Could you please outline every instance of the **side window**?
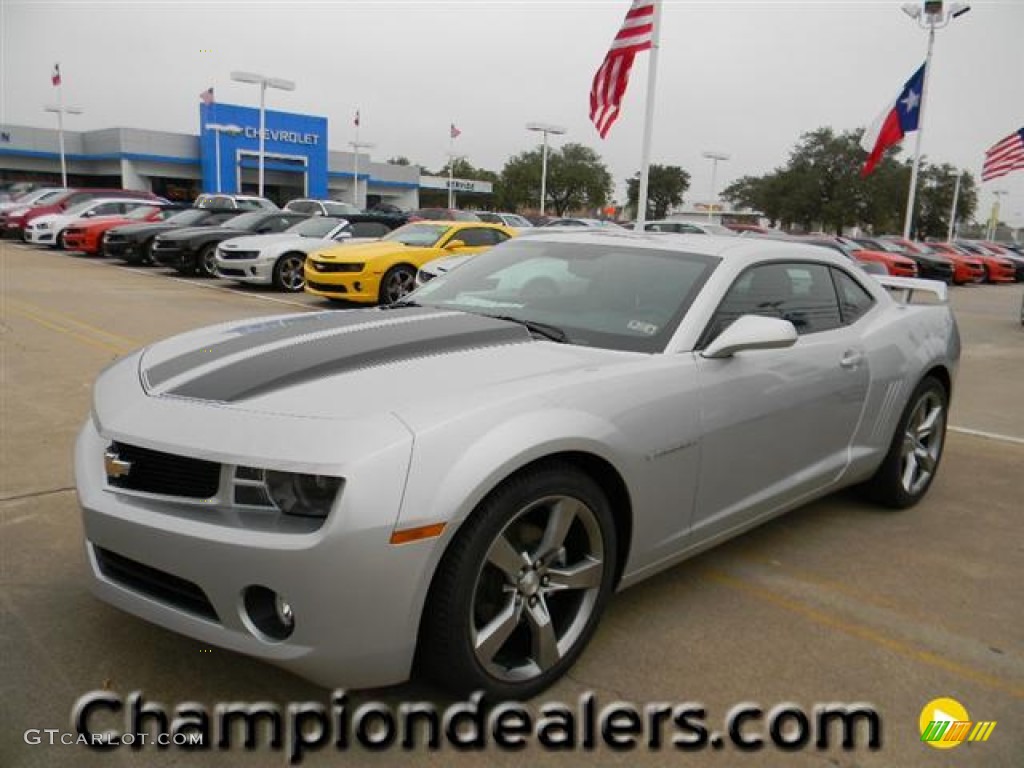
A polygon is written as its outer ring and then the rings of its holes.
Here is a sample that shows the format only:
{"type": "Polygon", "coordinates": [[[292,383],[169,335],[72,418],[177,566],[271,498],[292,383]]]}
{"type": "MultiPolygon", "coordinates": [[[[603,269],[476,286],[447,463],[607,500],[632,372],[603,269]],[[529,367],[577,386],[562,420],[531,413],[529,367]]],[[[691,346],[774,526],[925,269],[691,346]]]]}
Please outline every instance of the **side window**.
{"type": "Polygon", "coordinates": [[[832,268],[832,273],[839,298],[840,307],[843,323],[848,325],[857,321],[874,306],[876,300],[856,280],[840,269],[832,268]]]}
{"type": "Polygon", "coordinates": [[[748,314],[780,318],[790,321],[801,335],[834,329],[842,324],[839,306],[828,268],[822,265],[807,263],[773,263],[753,267],[740,276],[727,293],[715,314],[701,343],[707,344],[740,316],[748,314]]]}
{"type": "Polygon", "coordinates": [[[108,203],[101,204],[92,209],[92,214],[96,216],[104,216],[118,213],[121,205],[118,203],[110,202],[108,203]]]}
{"type": "Polygon", "coordinates": [[[706,234],[703,230],[695,226],[686,224],[679,224],[675,230],[675,231],[679,233],[696,234],[706,234]]]}
{"type": "Polygon", "coordinates": [[[375,238],[382,237],[390,232],[386,225],[378,222],[353,222],[351,226],[350,230],[353,237],[360,238],[375,238]]]}
{"type": "Polygon", "coordinates": [[[462,240],[467,247],[483,247],[493,245],[499,242],[495,235],[497,230],[486,229],[482,228],[465,228],[453,235],[452,239],[457,240],[462,240]]]}
{"type": "Polygon", "coordinates": [[[319,211],[317,204],[311,201],[294,201],[288,204],[288,210],[300,213],[313,213],[319,211]]]}

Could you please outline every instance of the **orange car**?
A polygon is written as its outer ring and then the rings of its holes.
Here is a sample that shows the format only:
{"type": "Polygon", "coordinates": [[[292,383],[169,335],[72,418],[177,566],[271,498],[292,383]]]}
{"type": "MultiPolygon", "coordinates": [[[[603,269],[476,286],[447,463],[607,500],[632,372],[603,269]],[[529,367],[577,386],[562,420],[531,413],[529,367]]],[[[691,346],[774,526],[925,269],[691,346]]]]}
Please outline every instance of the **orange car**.
{"type": "Polygon", "coordinates": [[[936,254],[948,258],[954,267],[953,283],[959,285],[974,282],[984,282],[986,275],[985,266],[981,260],[972,254],[962,252],[956,249],[949,250],[937,248],[935,243],[926,244],[899,237],[891,237],[886,240],[900,246],[912,253],[921,254],[936,254]]]}
{"type": "Polygon", "coordinates": [[[108,230],[122,225],[161,221],[173,214],[179,212],[182,208],[175,206],[153,206],[139,207],[122,217],[108,217],[95,221],[82,220],[64,229],[65,250],[81,252],[91,255],[101,255],[103,234],[108,230]]]}
{"type": "Polygon", "coordinates": [[[917,277],[918,273],[917,265],[912,259],[887,251],[866,249],[857,243],[853,243],[854,250],[853,255],[856,260],[863,262],[870,262],[882,264],[891,276],[917,277]]]}
{"type": "Polygon", "coordinates": [[[955,266],[959,259],[975,261],[981,265],[982,275],[979,281],[986,281],[990,283],[1005,282],[1015,282],[1015,269],[1013,263],[1008,259],[995,255],[991,255],[980,249],[974,252],[950,243],[929,243],[930,247],[954,261],[955,266]]]}

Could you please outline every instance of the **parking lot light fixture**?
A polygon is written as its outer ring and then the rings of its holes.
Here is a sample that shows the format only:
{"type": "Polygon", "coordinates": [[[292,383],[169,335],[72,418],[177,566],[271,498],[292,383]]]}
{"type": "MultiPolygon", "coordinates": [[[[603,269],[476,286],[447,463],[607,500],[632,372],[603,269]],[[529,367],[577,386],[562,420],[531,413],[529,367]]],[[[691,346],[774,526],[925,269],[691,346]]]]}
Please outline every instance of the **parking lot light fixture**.
{"type": "Polygon", "coordinates": [[[215,148],[216,180],[216,192],[221,194],[222,190],[221,147],[221,135],[225,133],[232,136],[239,135],[243,129],[239,126],[233,124],[207,123],[206,128],[216,133],[215,148]]]}
{"type": "Polygon", "coordinates": [[[264,197],[264,167],[265,145],[265,94],[268,87],[292,92],[296,87],[293,81],[247,72],[234,71],[230,76],[233,81],[245,83],[257,84],[260,88],[259,127],[258,172],[258,196],[264,197]]]}
{"type": "Polygon", "coordinates": [[[546,192],[547,161],[548,149],[548,135],[562,135],[566,133],[567,129],[563,127],[544,123],[526,123],[527,130],[543,133],[542,166],[539,215],[543,216],[545,212],[546,192]]]}
{"type": "Polygon", "coordinates": [[[920,162],[928,88],[931,72],[931,64],[936,30],[946,27],[953,19],[958,18],[970,11],[971,7],[963,3],[951,3],[947,8],[943,0],[924,0],[923,5],[909,3],[902,6],[902,10],[916,22],[920,28],[928,30],[928,42],[924,70],[924,75],[918,107],[918,120],[910,184],[906,209],[903,235],[904,239],[910,239],[911,235],[920,162]]]}
{"type": "Polygon", "coordinates": [[[713,216],[715,209],[716,199],[716,188],[717,166],[719,161],[726,161],[730,159],[730,155],[722,152],[708,151],[703,151],[702,156],[712,161],[712,170],[710,200],[708,211],[708,222],[713,221],[713,216]]]}
{"type": "Polygon", "coordinates": [[[62,188],[68,188],[63,123],[63,117],[65,114],[78,115],[83,114],[83,109],[72,106],[64,106],[60,97],[61,91],[58,87],[58,97],[61,102],[57,105],[48,105],[43,109],[47,112],[56,113],[58,126],[58,136],[61,171],[62,188]]]}

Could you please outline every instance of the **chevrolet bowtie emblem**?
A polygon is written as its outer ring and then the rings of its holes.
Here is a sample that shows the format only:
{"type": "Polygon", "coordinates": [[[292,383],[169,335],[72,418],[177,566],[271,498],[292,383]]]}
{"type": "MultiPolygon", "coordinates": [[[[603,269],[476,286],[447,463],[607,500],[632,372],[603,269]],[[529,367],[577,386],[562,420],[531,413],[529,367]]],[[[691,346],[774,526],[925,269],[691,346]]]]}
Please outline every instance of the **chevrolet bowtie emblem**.
{"type": "Polygon", "coordinates": [[[121,459],[115,451],[111,450],[107,450],[104,455],[104,461],[106,473],[109,478],[119,478],[127,475],[131,472],[132,462],[121,459]]]}

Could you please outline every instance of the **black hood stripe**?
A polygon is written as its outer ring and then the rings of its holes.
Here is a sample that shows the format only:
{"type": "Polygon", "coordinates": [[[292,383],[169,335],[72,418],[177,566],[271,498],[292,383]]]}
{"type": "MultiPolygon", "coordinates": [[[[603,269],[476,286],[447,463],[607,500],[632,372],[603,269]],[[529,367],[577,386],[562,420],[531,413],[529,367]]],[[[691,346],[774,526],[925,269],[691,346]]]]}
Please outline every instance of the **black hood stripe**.
{"type": "Polygon", "coordinates": [[[213,345],[185,353],[157,364],[145,371],[144,376],[149,389],[156,388],[174,378],[202,365],[289,339],[294,339],[310,334],[315,334],[350,328],[359,324],[389,319],[405,319],[419,315],[436,314],[437,310],[422,308],[408,308],[399,310],[390,310],[385,314],[376,309],[341,311],[332,311],[274,319],[248,324],[232,329],[236,336],[213,345]]]}
{"type": "Polygon", "coordinates": [[[273,349],[265,353],[240,359],[188,381],[169,391],[170,395],[211,401],[234,402],[263,395],[325,377],[352,371],[402,362],[408,360],[477,348],[528,342],[532,339],[526,328],[508,322],[471,314],[444,315],[426,322],[415,322],[373,327],[349,333],[324,336],[273,349]]]}

